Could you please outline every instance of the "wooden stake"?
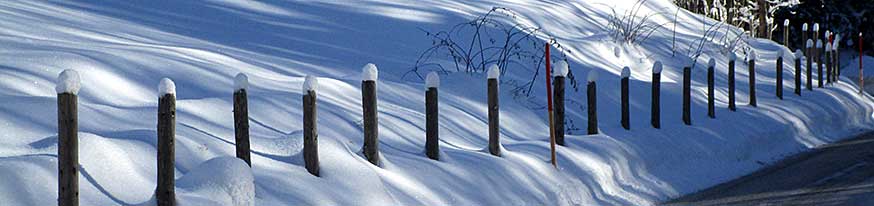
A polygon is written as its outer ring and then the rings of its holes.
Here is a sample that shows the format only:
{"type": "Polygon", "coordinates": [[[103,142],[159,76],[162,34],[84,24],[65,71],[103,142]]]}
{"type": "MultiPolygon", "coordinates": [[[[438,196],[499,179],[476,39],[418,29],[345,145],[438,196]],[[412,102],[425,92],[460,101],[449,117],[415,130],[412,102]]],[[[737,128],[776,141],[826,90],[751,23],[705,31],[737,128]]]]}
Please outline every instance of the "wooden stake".
{"type": "Polygon", "coordinates": [[[79,172],[78,151],[78,135],[77,94],[64,92],[57,94],[58,102],[58,179],[58,205],[63,206],[75,206],[79,205],[79,199],[78,176],[79,172]]]}
{"type": "Polygon", "coordinates": [[[249,126],[247,98],[247,94],[246,89],[238,89],[234,94],[234,116],[235,134],[236,156],[246,162],[251,168],[251,161],[249,131],[249,126]]]}
{"type": "Polygon", "coordinates": [[[176,205],[175,194],[175,130],[175,117],[176,113],[175,104],[175,94],[166,94],[159,98],[157,131],[158,141],[157,145],[158,147],[157,164],[158,176],[157,188],[155,194],[158,206],[172,206],[176,205]]]}

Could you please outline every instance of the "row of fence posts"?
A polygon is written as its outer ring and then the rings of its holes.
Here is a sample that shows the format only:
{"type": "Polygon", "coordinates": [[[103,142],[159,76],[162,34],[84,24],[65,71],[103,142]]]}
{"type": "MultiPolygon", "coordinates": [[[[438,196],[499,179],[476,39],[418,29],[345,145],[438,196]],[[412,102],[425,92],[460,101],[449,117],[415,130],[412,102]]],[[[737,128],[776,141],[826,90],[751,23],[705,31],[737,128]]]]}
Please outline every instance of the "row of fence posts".
{"type": "MultiPolygon", "coordinates": [[[[78,74],[72,70],[65,70],[58,77],[58,113],[59,205],[78,205],[78,146],[77,133],[78,129],[77,108],[78,74]]],[[[175,205],[174,172],[175,142],[175,84],[169,79],[164,78],[159,85],[157,136],[157,186],[155,192],[157,205],[175,205]]],[[[366,64],[362,70],[362,80],[361,84],[363,115],[363,156],[373,165],[380,165],[378,142],[377,69],[374,64],[366,64]]],[[[304,141],[303,156],[306,170],[314,176],[319,176],[317,109],[317,77],[306,76],[303,86],[303,131],[304,141]]],[[[248,116],[247,91],[248,77],[241,73],[236,76],[233,97],[236,156],[251,166],[248,116]]],[[[439,76],[434,72],[427,74],[425,95],[426,115],[426,157],[439,161],[438,102],[439,76]]],[[[487,71],[488,134],[488,152],[495,156],[501,156],[499,121],[499,83],[500,69],[493,64],[487,71]]],[[[556,144],[565,145],[565,110],[564,106],[566,77],[568,70],[566,61],[557,64],[558,70],[553,78],[556,127],[556,144]]],[[[591,70],[588,76],[586,86],[588,114],[587,134],[598,134],[596,82],[598,74],[596,70],[591,70]]],[[[651,126],[657,129],[661,128],[660,113],[660,84],[663,65],[657,60],[652,67],[651,126]]],[[[683,68],[683,89],[682,120],[685,125],[691,125],[691,73],[693,65],[691,60],[683,68]]],[[[629,94],[630,68],[625,66],[621,73],[621,124],[624,129],[630,130],[629,94]]],[[[812,58],[806,58],[800,49],[795,52],[795,94],[801,96],[801,63],[807,59],[807,89],[812,90],[812,58]]],[[[709,59],[707,70],[707,117],[716,119],[714,103],[714,75],[715,59],[709,59]]],[[[728,109],[736,112],[735,93],[735,63],[737,56],[731,52],[728,63],[728,109]]],[[[748,55],[749,81],[749,105],[756,108],[755,78],[756,56],[754,51],[748,55]]],[[[836,49],[827,45],[825,53],[828,81],[837,82],[837,54],[830,54],[836,49]]],[[[818,67],[819,88],[823,83],[823,63],[820,54],[821,40],[814,49],[813,41],[808,39],[806,54],[815,56],[818,67]]],[[[783,53],[781,49],[776,60],[776,97],[782,100],[782,89],[783,53]]]]}

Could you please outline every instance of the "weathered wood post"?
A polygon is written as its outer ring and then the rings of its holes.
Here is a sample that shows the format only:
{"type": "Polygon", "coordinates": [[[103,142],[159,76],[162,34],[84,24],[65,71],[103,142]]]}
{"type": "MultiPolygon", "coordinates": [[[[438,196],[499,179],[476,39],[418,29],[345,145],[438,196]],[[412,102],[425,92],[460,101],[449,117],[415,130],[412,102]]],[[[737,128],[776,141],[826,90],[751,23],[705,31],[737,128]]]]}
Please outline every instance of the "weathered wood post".
{"type": "Polygon", "coordinates": [[[378,134],[377,97],[377,88],[378,68],[373,64],[368,62],[362,69],[362,100],[364,125],[364,137],[363,152],[366,159],[371,163],[378,166],[380,165],[378,134]]]}
{"type": "Polygon", "coordinates": [[[440,160],[439,149],[439,125],[438,121],[439,117],[438,91],[440,81],[439,76],[436,72],[430,72],[426,77],[426,92],[425,96],[426,104],[426,136],[425,151],[427,157],[434,160],[440,160]]]}
{"type": "MultiPolygon", "coordinates": [[[[814,39],[814,43],[818,42],[820,37],[819,32],[819,25],[818,23],[814,23],[813,25],[811,37],[809,38],[814,39]]],[[[822,55],[818,53],[819,52],[815,50],[813,51],[814,53],[810,55],[807,56],[814,57],[816,56],[814,55],[822,55]]]]}
{"type": "Polygon", "coordinates": [[[652,76],[651,109],[651,124],[653,128],[660,129],[660,74],[662,71],[663,64],[659,61],[656,61],[653,66],[652,71],[652,76]]]}
{"type": "Polygon", "coordinates": [[[599,134],[598,133],[597,105],[597,101],[596,82],[598,77],[598,73],[596,69],[592,69],[588,74],[587,81],[587,90],[588,122],[588,126],[587,130],[589,135],[599,134]]]}
{"type": "Polygon", "coordinates": [[[836,71],[836,75],[835,82],[838,82],[840,79],[840,75],[842,70],[840,62],[840,53],[839,46],[842,39],[840,34],[835,34],[834,42],[832,45],[832,50],[833,54],[832,56],[833,60],[833,64],[836,71]]]}
{"type": "Polygon", "coordinates": [[[320,166],[318,152],[318,136],[317,99],[318,79],[314,76],[307,75],[302,86],[302,91],[305,94],[302,96],[303,110],[303,137],[304,141],[303,156],[305,164],[305,167],[309,173],[315,176],[320,176],[320,166]]]}
{"type": "Polygon", "coordinates": [[[757,107],[755,88],[756,88],[755,75],[755,66],[757,56],[755,50],[751,50],[749,54],[748,53],[749,82],[749,105],[753,107],[757,107]]]}
{"type": "Polygon", "coordinates": [[[864,83],[863,56],[863,34],[861,31],[858,36],[859,38],[858,42],[859,52],[859,80],[859,94],[863,94],[864,90],[864,83]]]}
{"type": "Polygon", "coordinates": [[[158,87],[159,97],[158,112],[157,135],[157,175],[157,188],[155,193],[156,201],[158,206],[171,206],[176,205],[175,194],[175,165],[175,127],[176,111],[175,107],[176,101],[176,92],[174,82],[167,78],[163,78],[158,87]]]}
{"type": "Polygon", "coordinates": [[[569,71],[569,65],[564,61],[559,61],[554,65],[553,76],[553,87],[554,121],[554,132],[556,144],[564,146],[565,144],[565,107],[564,103],[565,97],[565,85],[566,77],[569,71]]]}
{"type": "Polygon", "coordinates": [[[806,80],[807,89],[811,91],[813,90],[812,79],[812,72],[813,68],[814,68],[812,63],[813,59],[813,41],[809,38],[806,43],[806,46],[808,53],[806,56],[807,61],[806,68],[807,82],[806,80]]]}
{"type": "MultiPolygon", "coordinates": [[[[809,40],[808,29],[808,23],[805,22],[802,27],[802,43],[806,43],[805,40],[809,40]]],[[[811,56],[810,50],[811,46],[805,46],[808,44],[803,44],[802,47],[803,45],[806,49],[803,51],[805,52],[804,56],[809,57],[811,56]]],[[[812,46],[812,43],[811,44],[812,46]]]]}
{"type": "Polygon", "coordinates": [[[683,69],[683,86],[682,90],[683,94],[682,111],[682,119],[685,125],[691,125],[691,71],[693,62],[690,57],[687,62],[683,69]]]}
{"type": "Polygon", "coordinates": [[[79,205],[79,197],[78,176],[79,172],[78,153],[78,128],[77,95],[80,88],[80,79],[78,73],[74,70],[67,69],[61,72],[58,77],[56,88],[57,95],[58,129],[58,205],[63,206],[75,206],[79,205]]]}
{"type": "Polygon", "coordinates": [[[822,46],[822,42],[819,38],[816,42],[816,47],[813,52],[816,59],[817,64],[818,68],[817,72],[818,76],[818,87],[821,88],[823,87],[823,66],[821,50],[823,45],[822,46]]]}
{"type": "Polygon", "coordinates": [[[783,48],[779,48],[777,54],[778,56],[776,62],[776,82],[775,87],[776,85],[776,94],[777,98],[782,100],[783,98],[783,77],[782,79],[783,73],[783,57],[784,53],[783,48]]]}
{"type": "Polygon", "coordinates": [[[829,43],[826,43],[824,52],[825,54],[825,61],[827,76],[827,83],[830,84],[833,82],[835,71],[833,70],[832,63],[832,58],[831,54],[832,48],[830,41],[829,43]]]}
{"type": "Polygon", "coordinates": [[[790,44],[789,43],[788,36],[790,27],[789,26],[790,22],[789,19],[785,19],[783,23],[783,42],[784,46],[789,47],[790,44]]]}
{"type": "Polygon", "coordinates": [[[795,94],[799,96],[801,95],[801,64],[803,56],[803,53],[801,49],[796,49],[794,56],[794,60],[795,76],[794,81],[795,85],[794,90],[795,94]]]}
{"type": "Polygon", "coordinates": [[[242,73],[240,73],[235,76],[235,89],[233,102],[234,104],[233,108],[234,118],[235,134],[236,156],[246,162],[251,167],[249,128],[247,98],[248,76],[242,73]]]}
{"type": "Polygon", "coordinates": [[[729,55],[728,70],[728,97],[729,101],[728,103],[728,107],[730,111],[736,111],[736,107],[735,88],[735,68],[737,56],[734,52],[731,52],[730,57],[729,55]]]}
{"type": "Polygon", "coordinates": [[[487,73],[488,101],[488,109],[489,131],[489,143],[488,148],[490,153],[495,156],[501,156],[501,148],[499,139],[500,135],[499,126],[499,95],[498,91],[500,71],[497,65],[491,65],[487,73]]]}
{"type": "Polygon", "coordinates": [[[623,128],[630,131],[630,125],[629,102],[629,88],[630,68],[626,66],[623,69],[621,73],[621,123],[623,128]]]}
{"type": "Polygon", "coordinates": [[[711,58],[708,62],[707,72],[708,96],[708,115],[711,119],[715,118],[715,106],[714,99],[715,101],[714,94],[714,75],[715,65],[716,63],[714,58],[711,58]]]}

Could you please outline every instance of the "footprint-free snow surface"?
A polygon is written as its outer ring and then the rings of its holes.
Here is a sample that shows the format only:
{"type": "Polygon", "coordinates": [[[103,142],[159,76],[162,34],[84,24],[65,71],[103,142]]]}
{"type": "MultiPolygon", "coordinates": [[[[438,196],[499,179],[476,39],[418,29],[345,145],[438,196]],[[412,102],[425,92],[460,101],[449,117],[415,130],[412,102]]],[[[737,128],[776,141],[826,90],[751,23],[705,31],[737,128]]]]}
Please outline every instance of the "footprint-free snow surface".
{"type": "MultiPolygon", "coordinates": [[[[745,46],[732,47],[718,37],[739,32],[737,28],[725,26],[706,39],[692,71],[692,126],[681,124],[682,66],[707,27],[717,22],[679,10],[667,0],[651,0],[644,4],[640,13],[663,13],[648,20],[654,23],[677,22],[656,30],[649,39],[633,44],[618,42],[611,36],[608,21],[614,9],[619,14],[633,7],[634,0],[463,1],[459,0],[403,1],[255,1],[171,1],[150,2],[104,1],[71,2],[9,1],[0,5],[0,205],[54,205],[57,197],[57,112],[55,81],[63,69],[77,69],[81,80],[79,99],[79,152],[81,205],[127,205],[152,204],[156,180],[156,135],[158,83],[163,77],[174,80],[177,98],[176,169],[178,199],[183,204],[198,205],[648,205],[723,182],[755,170],[786,156],[872,128],[872,97],[859,95],[850,79],[796,96],[792,91],[794,70],[784,70],[784,100],[775,98],[775,59],[780,49],[788,60],[793,52],[769,40],[742,38],[745,46]],[[440,162],[424,156],[425,132],[424,80],[405,75],[432,42],[425,31],[441,31],[483,15],[493,7],[505,7],[519,15],[500,21],[539,27],[560,42],[568,58],[570,74],[579,80],[596,69],[600,135],[583,135],[586,127],[585,85],[567,91],[567,145],[557,147],[557,169],[550,164],[544,77],[538,76],[529,97],[519,97],[509,85],[532,78],[527,70],[503,70],[500,78],[502,158],[488,154],[486,73],[440,72],[440,162]],[[378,69],[380,167],[370,164],[362,155],[361,68],[372,62],[378,69]],[[302,86],[306,75],[318,76],[318,120],[321,178],[310,175],[302,165],[302,86]],[[237,73],[247,74],[253,168],[226,156],[235,156],[232,99],[237,73]],[[661,92],[662,128],[649,127],[651,67],[656,60],[664,63],[661,92]],[[619,78],[624,66],[630,66],[631,90],[631,131],[620,127],[619,78]],[[716,120],[706,117],[706,61],[716,58],[716,120]],[[727,59],[734,52],[737,56],[737,112],[727,111],[727,59]],[[747,47],[758,51],[756,76],[758,108],[748,107],[747,47]]],[[[793,61],[784,61],[784,68],[793,68],[793,61]]]]}

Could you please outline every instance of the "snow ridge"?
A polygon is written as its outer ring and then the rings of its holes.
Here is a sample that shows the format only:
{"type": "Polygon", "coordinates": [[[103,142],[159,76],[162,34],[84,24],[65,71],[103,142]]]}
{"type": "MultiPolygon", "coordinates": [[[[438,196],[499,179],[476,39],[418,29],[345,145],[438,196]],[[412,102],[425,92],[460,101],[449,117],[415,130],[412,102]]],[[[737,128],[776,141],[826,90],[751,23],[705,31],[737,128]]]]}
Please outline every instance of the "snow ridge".
{"type": "Polygon", "coordinates": [[[437,73],[432,71],[433,72],[428,73],[426,77],[426,80],[425,84],[426,86],[426,90],[430,88],[438,88],[440,83],[440,79],[438,74],[437,73]]]}
{"type": "Polygon", "coordinates": [[[362,81],[376,81],[378,77],[378,70],[375,64],[371,63],[369,63],[362,67],[362,81]]]}
{"type": "Polygon", "coordinates": [[[162,78],[164,79],[161,79],[159,84],[158,87],[159,98],[164,96],[168,94],[175,95],[176,93],[176,89],[175,84],[171,79],[167,78],[162,78]]]}
{"type": "Polygon", "coordinates": [[[81,87],[81,84],[79,74],[74,70],[70,69],[66,69],[61,72],[58,77],[57,82],[55,89],[58,94],[69,93],[75,95],[77,94],[81,87]]]}

